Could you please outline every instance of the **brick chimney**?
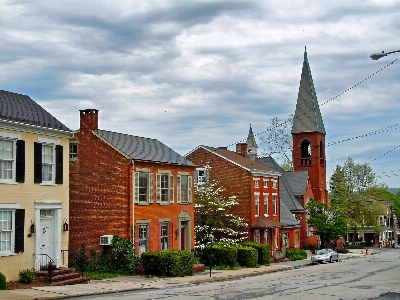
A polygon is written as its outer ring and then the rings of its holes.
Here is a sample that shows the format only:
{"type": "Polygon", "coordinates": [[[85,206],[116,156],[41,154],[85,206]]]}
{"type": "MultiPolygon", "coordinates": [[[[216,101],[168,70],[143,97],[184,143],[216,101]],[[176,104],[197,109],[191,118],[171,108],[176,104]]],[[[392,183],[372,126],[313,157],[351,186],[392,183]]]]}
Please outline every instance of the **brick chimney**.
{"type": "Polygon", "coordinates": [[[248,153],[247,155],[247,143],[240,143],[236,144],[236,153],[237,153],[243,156],[243,157],[247,157],[248,153]]]}
{"type": "Polygon", "coordinates": [[[92,132],[90,131],[94,130],[98,129],[98,110],[96,109],[87,109],[83,110],[80,110],[80,132],[83,133],[92,132]]]}

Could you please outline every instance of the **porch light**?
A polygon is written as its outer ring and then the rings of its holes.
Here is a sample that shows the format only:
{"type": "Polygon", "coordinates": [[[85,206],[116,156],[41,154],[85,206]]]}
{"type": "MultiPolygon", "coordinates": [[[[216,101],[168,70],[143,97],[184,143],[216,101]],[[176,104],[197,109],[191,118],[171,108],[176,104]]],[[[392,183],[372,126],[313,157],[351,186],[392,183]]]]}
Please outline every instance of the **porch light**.
{"type": "Polygon", "coordinates": [[[67,219],[64,219],[65,221],[63,225],[63,231],[68,231],[69,230],[69,226],[67,222],[67,219]]]}
{"type": "Polygon", "coordinates": [[[31,234],[35,233],[35,225],[33,221],[34,220],[31,220],[30,231],[31,234]]]}

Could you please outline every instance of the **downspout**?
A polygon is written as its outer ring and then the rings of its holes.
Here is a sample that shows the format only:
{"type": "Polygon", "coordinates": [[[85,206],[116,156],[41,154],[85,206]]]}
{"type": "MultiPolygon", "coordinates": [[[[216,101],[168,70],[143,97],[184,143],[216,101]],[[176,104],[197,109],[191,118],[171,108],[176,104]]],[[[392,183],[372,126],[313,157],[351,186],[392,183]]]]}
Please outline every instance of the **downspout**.
{"type": "Polygon", "coordinates": [[[135,161],[131,160],[131,178],[132,184],[130,202],[131,200],[132,210],[132,221],[131,225],[132,235],[132,240],[133,244],[135,244],[134,237],[134,228],[135,230],[134,221],[134,196],[135,198],[134,191],[134,162],[135,161]]]}

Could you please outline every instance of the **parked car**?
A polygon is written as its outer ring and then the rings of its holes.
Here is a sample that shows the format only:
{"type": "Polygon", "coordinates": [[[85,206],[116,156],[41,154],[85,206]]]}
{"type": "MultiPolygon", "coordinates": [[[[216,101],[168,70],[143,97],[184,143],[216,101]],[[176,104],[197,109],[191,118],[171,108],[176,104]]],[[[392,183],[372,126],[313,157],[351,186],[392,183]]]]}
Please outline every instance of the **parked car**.
{"type": "Polygon", "coordinates": [[[339,256],[337,252],[331,249],[320,249],[322,250],[318,250],[311,258],[312,263],[319,263],[328,262],[339,261],[339,256]]]}

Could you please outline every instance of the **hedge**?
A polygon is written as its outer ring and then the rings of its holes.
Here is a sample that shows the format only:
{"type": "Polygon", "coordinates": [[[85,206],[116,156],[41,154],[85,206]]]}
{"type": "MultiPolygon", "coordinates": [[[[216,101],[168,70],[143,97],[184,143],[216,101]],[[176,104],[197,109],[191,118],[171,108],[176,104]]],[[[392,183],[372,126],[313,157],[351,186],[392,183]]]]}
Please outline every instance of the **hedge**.
{"type": "Polygon", "coordinates": [[[193,269],[195,260],[193,252],[178,250],[170,249],[172,250],[163,250],[151,252],[146,252],[141,254],[142,265],[145,271],[145,274],[148,275],[162,277],[181,277],[191,275],[193,275],[193,269]]]}
{"type": "Polygon", "coordinates": [[[287,249],[286,252],[286,257],[290,259],[291,260],[298,260],[307,259],[307,254],[305,250],[301,249],[297,249],[293,250],[291,249],[287,249]]]}
{"type": "Polygon", "coordinates": [[[249,247],[256,249],[258,253],[258,264],[261,265],[269,265],[270,263],[270,246],[266,244],[254,242],[244,242],[239,245],[249,247]]]}
{"type": "Polygon", "coordinates": [[[257,267],[258,263],[258,251],[255,249],[251,247],[243,246],[238,246],[237,249],[237,260],[240,265],[240,266],[245,267],[251,267],[249,268],[257,267]]]}
{"type": "MultiPolygon", "coordinates": [[[[235,267],[237,263],[237,251],[238,253],[237,247],[231,246],[224,246],[216,244],[217,245],[213,245],[212,250],[212,262],[213,266],[223,266],[231,268],[235,267]]],[[[207,265],[211,264],[210,263],[209,259],[210,257],[210,253],[211,249],[210,246],[206,246],[203,250],[203,255],[204,263],[207,265]]]]}

